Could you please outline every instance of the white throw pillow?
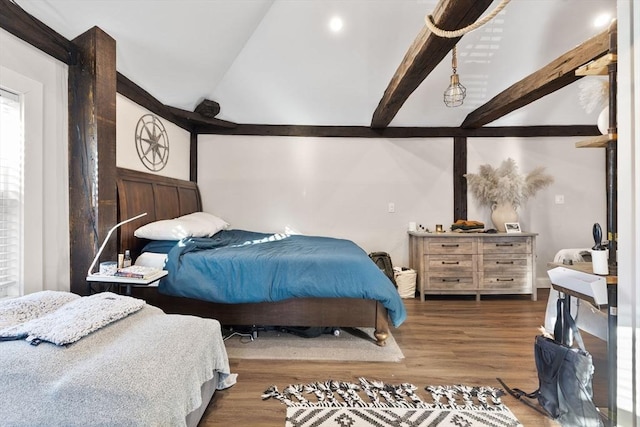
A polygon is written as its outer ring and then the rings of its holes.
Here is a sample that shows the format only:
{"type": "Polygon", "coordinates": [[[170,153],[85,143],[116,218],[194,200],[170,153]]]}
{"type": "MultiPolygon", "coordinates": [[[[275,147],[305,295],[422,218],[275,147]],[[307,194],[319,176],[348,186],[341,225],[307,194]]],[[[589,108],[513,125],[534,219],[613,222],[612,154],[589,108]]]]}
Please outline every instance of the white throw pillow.
{"type": "Polygon", "coordinates": [[[162,220],[149,223],[137,229],[134,233],[135,237],[153,240],[178,240],[189,237],[209,237],[222,230],[228,228],[229,224],[217,216],[203,212],[198,212],[167,220],[162,220]]]}
{"type": "Polygon", "coordinates": [[[204,212],[197,212],[185,215],[179,218],[182,221],[186,224],[186,228],[192,233],[190,237],[209,237],[220,231],[228,228],[229,224],[222,219],[212,214],[204,212]]]}

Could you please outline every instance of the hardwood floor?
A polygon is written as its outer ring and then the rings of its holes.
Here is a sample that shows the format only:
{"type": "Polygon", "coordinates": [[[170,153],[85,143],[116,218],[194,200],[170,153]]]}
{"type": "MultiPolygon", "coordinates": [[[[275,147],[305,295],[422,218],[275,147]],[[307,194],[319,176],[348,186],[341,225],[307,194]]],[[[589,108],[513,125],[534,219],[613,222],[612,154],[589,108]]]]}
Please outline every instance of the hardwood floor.
{"type": "MultiPolygon", "coordinates": [[[[280,389],[289,384],[310,382],[329,379],[354,380],[361,376],[393,383],[410,382],[421,388],[427,385],[459,384],[500,386],[495,377],[501,377],[509,386],[531,391],[537,389],[537,377],[533,355],[534,337],[538,334],[537,327],[543,323],[548,290],[541,289],[536,303],[527,296],[486,296],[479,303],[471,297],[435,297],[423,303],[418,300],[404,300],[408,313],[407,321],[392,332],[406,358],[398,363],[320,362],[258,360],[230,360],[232,371],[238,374],[238,382],[231,389],[216,392],[199,426],[284,426],[285,406],[274,400],[261,401],[261,394],[269,385],[276,384],[280,389]]],[[[594,399],[599,407],[607,408],[606,343],[583,332],[586,348],[592,354],[596,371],[594,379],[594,399]]],[[[524,426],[557,426],[558,424],[538,413],[524,404],[508,395],[502,399],[524,426]]]]}

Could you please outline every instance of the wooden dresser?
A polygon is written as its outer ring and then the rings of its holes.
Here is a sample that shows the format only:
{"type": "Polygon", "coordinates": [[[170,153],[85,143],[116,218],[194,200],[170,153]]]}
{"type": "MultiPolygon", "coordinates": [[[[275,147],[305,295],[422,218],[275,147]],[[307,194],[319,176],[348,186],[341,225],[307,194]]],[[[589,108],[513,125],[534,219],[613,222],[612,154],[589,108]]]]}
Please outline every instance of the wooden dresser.
{"type": "Polygon", "coordinates": [[[417,282],[422,302],[430,294],[475,294],[478,301],[483,294],[531,294],[532,301],[538,299],[535,284],[535,233],[457,233],[453,232],[437,233],[409,232],[409,251],[410,267],[417,271],[417,282]]]}

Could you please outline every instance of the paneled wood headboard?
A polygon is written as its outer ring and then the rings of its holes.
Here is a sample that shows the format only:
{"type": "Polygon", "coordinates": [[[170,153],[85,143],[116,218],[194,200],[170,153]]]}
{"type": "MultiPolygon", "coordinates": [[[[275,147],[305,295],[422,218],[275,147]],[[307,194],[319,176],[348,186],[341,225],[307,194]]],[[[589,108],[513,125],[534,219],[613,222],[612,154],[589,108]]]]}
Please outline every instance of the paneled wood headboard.
{"type": "Polygon", "coordinates": [[[181,180],[117,167],[118,215],[118,221],[122,221],[140,214],[146,212],[146,216],[121,226],[118,231],[118,252],[122,253],[128,248],[133,256],[137,258],[147,241],[134,237],[134,232],[138,227],[154,221],[173,218],[202,210],[201,198],[196,182],[181,180]]]}

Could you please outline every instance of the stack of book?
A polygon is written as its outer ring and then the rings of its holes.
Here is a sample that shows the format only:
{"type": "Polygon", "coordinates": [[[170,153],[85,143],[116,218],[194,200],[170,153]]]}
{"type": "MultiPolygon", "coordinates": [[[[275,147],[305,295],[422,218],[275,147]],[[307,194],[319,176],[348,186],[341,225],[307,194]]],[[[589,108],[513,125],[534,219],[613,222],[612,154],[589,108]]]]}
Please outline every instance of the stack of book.
{"type": "Polygon", "coordinates": [[[164,270],[154,267],[143,266],[135,265],[130,266],[121,268],[116,271],[115,276],[122,277],[134,278],[143,279],[150,279],[162,272],[164,270]]]}

